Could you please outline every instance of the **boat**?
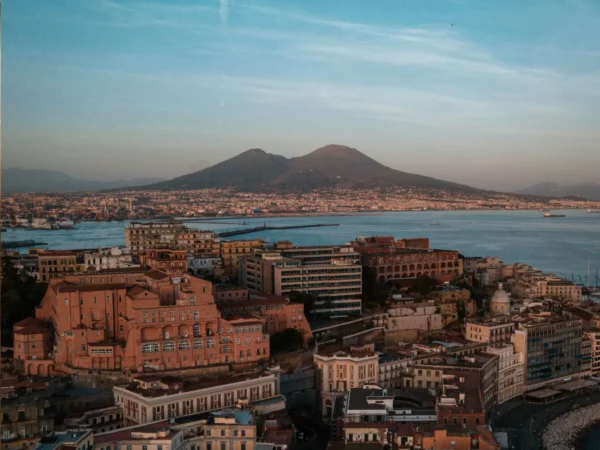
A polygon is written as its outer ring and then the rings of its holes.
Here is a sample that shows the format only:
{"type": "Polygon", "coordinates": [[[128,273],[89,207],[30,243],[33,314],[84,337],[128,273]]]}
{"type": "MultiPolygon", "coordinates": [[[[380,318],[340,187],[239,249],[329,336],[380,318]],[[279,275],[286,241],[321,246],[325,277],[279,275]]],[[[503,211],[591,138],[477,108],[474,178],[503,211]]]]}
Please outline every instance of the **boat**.
{"type": "Polygon", "coordinates": [[[595,210],[589,209],[588,208],[587,213],[596,213],[600,214],[600,210],[595,210]]]}
{"type": "Polygon", "coordinates": [[[564,214],[552,214],[548,212],[543,215],[543,217],[548,218],[557,218],[566,217],[566,215],[564,214]]]}
{"type": "Polygon", "coordinates": [[[439,225],[441,224],[437,221],[434,221],[429,224],[433,225],[439,225]]]}

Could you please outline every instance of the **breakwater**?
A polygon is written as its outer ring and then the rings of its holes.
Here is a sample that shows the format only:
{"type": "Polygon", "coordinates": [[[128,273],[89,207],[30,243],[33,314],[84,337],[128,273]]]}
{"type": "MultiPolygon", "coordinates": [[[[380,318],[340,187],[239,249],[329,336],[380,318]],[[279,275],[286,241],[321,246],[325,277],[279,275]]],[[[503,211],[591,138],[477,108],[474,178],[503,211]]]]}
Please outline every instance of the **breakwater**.
{"type": "Polygon", "coordinates": [[[1,244],[2,249],[10,249],[27,247],[48,245],[47,244],[46,242],[39,242],[32,240],[22,240],[20,241],[3,241],[1,244]]]}
{"type": "Polygon", "coordinates": [[[600,423],[600,404],[595,404],[590,406],[584,407],[578,409],[560,416],[549,423],[545,429],[542,436],[543,448],[547,450],[574,450],[578,448],[578,444],[584,436],[595,424],[600,423]]]}
{"type": "Polygon", "coordinates": [[[321,224],[309,224],[301,225],[279,226],[267,226],[266,224],[262,226],[245,229],[241,229],[235,230],[225,231],[218,233],[218,237],[229,237],[258,232],[262,231],[279,230],[294,229],[307,228],[322,227],[339,226],[339,224],[331,224],[323,223],[321,224]]]}

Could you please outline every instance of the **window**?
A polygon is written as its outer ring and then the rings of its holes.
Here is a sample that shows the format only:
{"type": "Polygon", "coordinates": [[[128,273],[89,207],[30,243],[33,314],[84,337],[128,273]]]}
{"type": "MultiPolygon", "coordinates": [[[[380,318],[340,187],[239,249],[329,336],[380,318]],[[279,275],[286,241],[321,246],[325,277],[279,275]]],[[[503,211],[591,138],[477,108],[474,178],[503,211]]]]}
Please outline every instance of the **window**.
{"type": "Polygon", "coordinates": [[[142,353],[147,353],[158,352],[159,350],[159,345],[156,343],[146,343],[142,345],[142,353]]]}
{"type": "Polygon", "coordinates": [[[246,432],[245,430],[241,430],[241,436],[244,437],[246,436],[246,432]]]}
{"type": "Polygon", "coordinates": [[[212,450],[212,443],[208,442],[207,444],[206,442],[206,450],[212,450]]]}
{"type": "Polygon", "coordinates": [[[175,349],[175,344],[172,342],[167,342],[163,344],[163,352],[167,352],[174,351],[175,349]]]}
{"type": "Polygon", "coordinates": [[[163,448],[163,446],[162,445],[158,445],[157,448],[157,450],[162,450],[163,448]]]}
{"type": "Polygon", "coordinates": [[[221,447],[220,445],[221,450],[226,450],[226,442],[221,442],[221,447]]]}
{"type": "Polygon", "coordinates": [[[188,341],[180,341],[179,344],[179,350],[185,350],[190,349],[190,342],[188,341]]]}
{"type": "Polygon", "coordinates": [[[221,436],[225,436],[225,430],[223,429],[219,431],[221,431],[221,436]]]}
{"type": "Polygon", "coordinates": [[[195,339],[194,342],[194,349],[201,349],[203,346],[203,342],[201,338],[199,339],[195,339]]]}
{"type": "Polygon", "coordinates": [[[210,348],[214,348],[214,339],[212,338],[207,338],[207,347],[210,348]]]}
{"type": "Polygon", "coordinates": [[[243,442],[241,444],[241,450],[246,450],[246,444],[247,443],[243,442]]]}
{"type": "Polygon", "coordinates": [[[195,320],[199,319],[199,311],[197,310],[195,310],[193,314],[193,316],[195,320]]]}
{"type": "Polygon", "coordinates": [[[142,448],[142,450],[148,450],[148,447],[145,445],[143,445],[142,448]]]}

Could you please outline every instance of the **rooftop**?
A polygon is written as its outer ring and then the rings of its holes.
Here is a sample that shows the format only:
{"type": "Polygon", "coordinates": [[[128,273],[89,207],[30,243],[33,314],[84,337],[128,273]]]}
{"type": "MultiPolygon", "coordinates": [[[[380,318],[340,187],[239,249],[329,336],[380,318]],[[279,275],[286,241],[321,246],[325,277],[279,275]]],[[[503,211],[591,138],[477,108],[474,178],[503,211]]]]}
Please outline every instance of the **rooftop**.
{"type": "Polygon", "coordinates": [[[54,450],[66,446],[72,445],[77,448],[80,441],[87,437],[92,432],[89,430],[67,430],[69,431],[56,433],[48,437],[44,437],[35,448],[35,450],[54,450]]]}

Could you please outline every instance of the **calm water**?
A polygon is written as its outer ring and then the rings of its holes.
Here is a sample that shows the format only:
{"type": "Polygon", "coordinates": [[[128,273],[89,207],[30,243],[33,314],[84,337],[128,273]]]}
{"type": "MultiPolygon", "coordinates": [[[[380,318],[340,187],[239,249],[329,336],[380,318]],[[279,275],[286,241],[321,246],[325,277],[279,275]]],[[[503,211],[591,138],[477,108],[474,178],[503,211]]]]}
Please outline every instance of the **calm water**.
{"type": "MultiPolygon", "coordinates": [[[[388,213],[376,216],[267,218],[246,219],[246,226],[240,221],[239,225],[193,222],[188,223],[189,227],[221,231],[229,229],[256,227],[263,224],[278,226],[317,223],[339,223],[340,227],[328,227],[269,231],[239,236],[238,240],[248,237],[259,237],[272,241],[287,239],[298,245],[345,243],[361,235],[393,235],[399,238],[418,237],[429,237],[433,248],[456,249],[466,256],[497,256],[506,262],[521,262],[530,264],[542,270],[569,277],[574,274],[577,281],[586,274],[589,260],[591,268],[591,281],[600,265],[600,214],[588,214],[584,211],[566,210],[566,218],[543,218],[541,211],[486,211],[410,212],[388,213]],[[435,220],[440,225],[431,225],[435,220]]],[[[78,229],[50,231],[9,230],[1,235],[3,240],[35,239],[48,243],[48,247],[57,249],[78,248],[92,248],[124,245],[124,227],[128,222],[84,222],[76,225],[78,229]]],[[[231,219],[221,219],[225,222],[236,222],[231,219]]]]}
{"type": "Polygon", "coordinates": [[[581,450],[598,450],[600,447],[600,426],[592,430],[586,435],[585,439],[581,442],[580,447],[581,450]]]}

